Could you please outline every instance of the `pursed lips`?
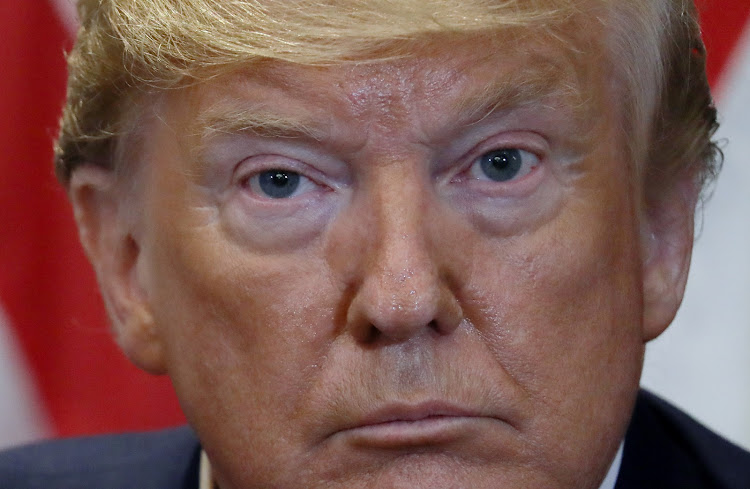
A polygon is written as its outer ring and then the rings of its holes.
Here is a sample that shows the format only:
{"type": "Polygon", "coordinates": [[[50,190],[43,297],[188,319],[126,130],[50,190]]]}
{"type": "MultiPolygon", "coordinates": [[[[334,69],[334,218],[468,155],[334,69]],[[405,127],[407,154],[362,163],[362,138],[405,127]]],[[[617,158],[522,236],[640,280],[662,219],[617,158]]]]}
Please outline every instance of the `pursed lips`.
{"type": "Polygon", "coordinates": [[[478,409],[468,408],[440,401],[429,401],[416,404],[389,404],[371,411],[351,425],[334,433],[333,437],[344,437],[355,446],[378,448],[389,448],[431,446],[438,446],[459,441],[463,438],[470,436],[487,423],[507,423],[496,417],[487,414],[478,409]]]}

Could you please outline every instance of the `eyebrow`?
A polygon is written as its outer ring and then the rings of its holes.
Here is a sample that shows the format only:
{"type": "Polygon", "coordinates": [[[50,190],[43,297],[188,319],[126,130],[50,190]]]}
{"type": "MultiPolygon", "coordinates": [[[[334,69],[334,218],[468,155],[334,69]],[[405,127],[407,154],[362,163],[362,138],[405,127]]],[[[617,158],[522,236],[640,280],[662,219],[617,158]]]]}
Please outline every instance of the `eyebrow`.
{"type": "Polygon", "coordinates": [[[193,131],[190,135],[191,144],[185,149],[192,164],[189,172],[197,176],[206,169],[206,158],[216,143],[222,140],[222,137],[247,136],[272,140],[277,139],[298,140],[302,142],[322,142],[325,138],[324,123],[307,116],[298,117],[278,113],[262,103],[253,104],[232,99],[210,107],[202,111],[191,124],[193,131]]]}
{"type": "Polygon", "coordinates": [[[463,124],[470,125],[480,122],[495,113],[532,105],[547,104],[550,110],[566,107],[570,109],[575,123],[580,123],[590,105],[586,101],[586,96],[580,81],[567,69],[559,63],[544,63],[544,68],[523,69],[512,76],[492,80],[468,96],[460,97],[452,106],[453,113],[459,114],[458,120],[463,124]]]}
{"type": "Polygon", "coordinates": [[[195,123],[199,131],[199,139],[204,142],[220,135],[247,134],[265,138],[308,139],[318,141],[324,140],[325,134],[321,123],[310,118],[298,118],[285,116],[262,107],[231,108],[230,109],[220,108],[210,109],[199,116],[195,123]]]}

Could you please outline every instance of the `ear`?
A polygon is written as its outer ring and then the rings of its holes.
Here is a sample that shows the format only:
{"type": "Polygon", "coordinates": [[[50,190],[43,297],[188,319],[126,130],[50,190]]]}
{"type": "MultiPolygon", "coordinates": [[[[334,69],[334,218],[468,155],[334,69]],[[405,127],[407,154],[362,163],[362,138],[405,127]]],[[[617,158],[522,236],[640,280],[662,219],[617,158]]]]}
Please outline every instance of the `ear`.
{"type": "Polygon", "coordinates": [[[682,301],[688,275],[694,237],[695,208],[699,192],[698,186],[691,181],[685,180],[676,184],[661,195],[647,208],[642,226],[643,256],[643,297],[644,301],[643,324],[643,337],[645,343],[660,335],[671,323],[682,301]]]}
{"type": "Polygon", "coordinates": [[[141,257],[139,244],[133,231],[132,210],[128,211],[126,205],[133,205],[132,196],[127,196],[115,183],[113,172],[91,165],[84,165],[73,171],[68,191],[82,244],[94,268],[117,343],[129,359],[141,369],[157,374],[165,373],[162,342],[158,334],[143,285],[138,273],[138,262],[141,257]]]}

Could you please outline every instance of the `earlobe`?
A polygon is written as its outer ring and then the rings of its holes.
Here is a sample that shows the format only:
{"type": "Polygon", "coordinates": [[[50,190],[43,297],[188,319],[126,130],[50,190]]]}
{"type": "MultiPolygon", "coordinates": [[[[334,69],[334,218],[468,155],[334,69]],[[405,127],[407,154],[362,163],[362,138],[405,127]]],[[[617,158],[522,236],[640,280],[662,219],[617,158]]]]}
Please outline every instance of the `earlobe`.
{"type": "Polygon", "coordinates": [[[156,329],[145,289],[137,271],[138,261],[141,257],[139,244],[134,236],[132,220],[122,207],[130,200],[122,195],[115,184],[113,172],[91,165],[83,165],[75,170],[71,177],[68,192],[72,204],[80,238],[85,251],[94,268],[117,343],[132,362],[142,369],[155,374],[165,373],[161,340],[156,329]]]}
{"type": "Polygon", "coordinates": [[[659,198],[657,203],[651,205],[642,224],[643,296],[643,337],[645,343],[660,335],[671,323],[682,301],[688,275],[694,237],[694,216],[698,193],[697,186],[691,182],[686,181],[679,183],[659,198]]]}

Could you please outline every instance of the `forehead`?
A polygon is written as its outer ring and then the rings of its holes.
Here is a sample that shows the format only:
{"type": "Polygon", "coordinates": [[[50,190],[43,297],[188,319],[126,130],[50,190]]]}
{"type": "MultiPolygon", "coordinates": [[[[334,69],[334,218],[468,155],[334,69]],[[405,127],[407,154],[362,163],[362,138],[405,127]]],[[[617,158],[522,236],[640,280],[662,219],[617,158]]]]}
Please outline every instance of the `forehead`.
{"type": "Polygon", "coordinates": [[[314,139],[321,138],[332,130],[337,121],[368,120],[383,131],[394,130],[417,122],[435,125],[421,128],[428,133],[442,126],[472,124],[492,113],[532,106],[549,111],[565,110],[571,124],[584,124],[603,101],[607,77],[603,43],[594,41],[597,37],[561,39],[543,32],[521,35],[513,32],[506,35],[437,38],[411,44],[408,54],[391,59],[374,62],[348,62],[330,66],[309,66],[277,61],[262,61],[243,68],[221,79],[189,89],[186,96],[192,103],[178,105],[189,108],[190,134],[206,137],[217,134],[257,130],[269,135],[303,134],[314,139]]]}

